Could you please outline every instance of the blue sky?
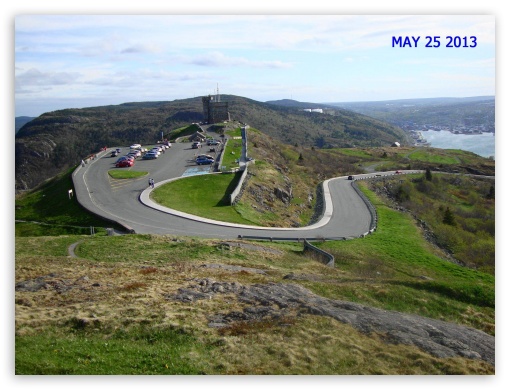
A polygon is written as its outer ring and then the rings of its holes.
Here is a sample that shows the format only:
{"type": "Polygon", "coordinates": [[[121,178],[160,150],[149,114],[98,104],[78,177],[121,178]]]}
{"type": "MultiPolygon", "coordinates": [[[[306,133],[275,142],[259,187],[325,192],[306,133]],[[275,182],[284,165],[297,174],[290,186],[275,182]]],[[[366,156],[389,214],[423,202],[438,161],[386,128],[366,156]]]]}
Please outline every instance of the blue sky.
{"type": "Polygon", "coordinates": [[[174,100],[214,93],[218,84],[221,93],[243,96],[261,101],[290,98],[301,101],[323,102],[365,101],[436,97],[462,97],[495,94],[495,17],[491,15],[437,15],[433,16],[407,15],[163,15],[42,15],[16,14],[14,23],[15,95],[15,115],[36,116],[48,111],[65,108],[76,108],[139,101],[174,100]],[[477,46],[473,48],[445,48],[447,36],[476,36],[477,46]],[[392,48],[392,36],[420,36],[418,47],[392,48]],[[440,36],[441,48],[425,48],[426,36],[440,36]]]}

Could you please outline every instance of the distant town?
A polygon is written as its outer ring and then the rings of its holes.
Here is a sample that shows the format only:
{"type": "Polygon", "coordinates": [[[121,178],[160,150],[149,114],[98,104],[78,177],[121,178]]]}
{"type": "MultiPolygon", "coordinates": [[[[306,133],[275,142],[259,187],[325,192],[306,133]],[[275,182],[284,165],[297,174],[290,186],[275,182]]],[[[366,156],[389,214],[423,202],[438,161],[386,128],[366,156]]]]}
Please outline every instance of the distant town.
{"type": "Polygon", "coordinates": [[[420,146],[430,146],[426,139],[421,132],[434,131],[448,131],[453,134],[475,135],[485,133],[495,133],[495,130],[493,126],[485,125],[475,125],[471,126],[463,125],[452,126],[440,125],[428,125],[410,124],[401,126],[401,128],[408,132],[411,138],[415,141],[415,145],[420,146]]]}

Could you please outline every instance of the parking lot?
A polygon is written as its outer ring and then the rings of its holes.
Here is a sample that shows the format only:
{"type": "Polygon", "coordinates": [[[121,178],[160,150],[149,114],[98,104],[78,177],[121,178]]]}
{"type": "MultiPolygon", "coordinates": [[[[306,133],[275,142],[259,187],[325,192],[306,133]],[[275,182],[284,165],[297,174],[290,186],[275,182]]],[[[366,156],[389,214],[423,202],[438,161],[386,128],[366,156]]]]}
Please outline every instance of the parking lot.
{"type": "Polygon", "coordinates": [[[132,148],[129,146],[112,148],[102,159],[111,160],[111,169],[131,169],[137,171],[147,171],[152,178],[156,181],[164,180],[175,177],[208,173],[213,171],[217,160],[220,147],[210,146],[204,145],[198,149],[192,147],[192,142],[187,143],[175,143],[168,147],[161,145],[138,145],[137,149],[132,148]],[[153,149],[159,147],[159,152],[153,149]],[[130,153],[133,156],[127,157],[130,153]],[[137,154],[133,151],[138,150],[137,154]],[[126,161],[132,161],[127,164],[126,161]]]}

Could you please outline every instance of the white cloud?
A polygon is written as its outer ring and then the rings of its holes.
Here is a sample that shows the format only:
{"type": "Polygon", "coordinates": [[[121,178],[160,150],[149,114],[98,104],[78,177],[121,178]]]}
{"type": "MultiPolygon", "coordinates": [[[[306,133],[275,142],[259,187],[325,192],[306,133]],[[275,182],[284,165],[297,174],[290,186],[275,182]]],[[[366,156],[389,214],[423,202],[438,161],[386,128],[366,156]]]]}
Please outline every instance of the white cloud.
{"type": "Polygon", "coordinates": [[[17,91],[22,91],[26,88],[41,86],[53,86],[71,84],[76,82],[79,78],[80,74],[76,72],[42,72],[34,68],[32,68],[27,71],[16,76],[15,82],[17,91]]]}
{"type": "Polygon", "coordinates": [[[220,52],[211,52],[206,54],[200,55],[187,59],[186,62],[197,66],[216,67],[229,67],[238,66],[260,68],[289,68],[293,66],[290,63],[276,60],[276,61],[251,60],[241,57],[233,57],[227,56],[220,52]]]}

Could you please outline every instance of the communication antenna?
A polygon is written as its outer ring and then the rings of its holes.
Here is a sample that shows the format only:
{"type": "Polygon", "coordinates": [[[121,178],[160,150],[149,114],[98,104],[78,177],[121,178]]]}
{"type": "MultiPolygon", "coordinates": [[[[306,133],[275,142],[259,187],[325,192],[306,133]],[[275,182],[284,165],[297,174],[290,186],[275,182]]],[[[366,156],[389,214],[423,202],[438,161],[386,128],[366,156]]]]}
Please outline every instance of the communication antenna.
{"type": "Polygon", "coordinates": [[[219,102],[220,102],[220,100],[219,87],[217,83],[217,96],[216,101],[219,102]]]}

